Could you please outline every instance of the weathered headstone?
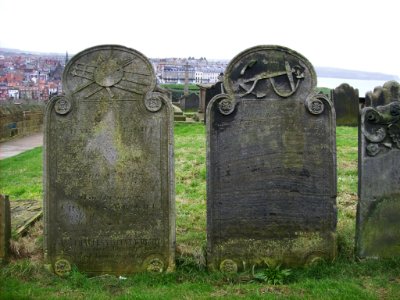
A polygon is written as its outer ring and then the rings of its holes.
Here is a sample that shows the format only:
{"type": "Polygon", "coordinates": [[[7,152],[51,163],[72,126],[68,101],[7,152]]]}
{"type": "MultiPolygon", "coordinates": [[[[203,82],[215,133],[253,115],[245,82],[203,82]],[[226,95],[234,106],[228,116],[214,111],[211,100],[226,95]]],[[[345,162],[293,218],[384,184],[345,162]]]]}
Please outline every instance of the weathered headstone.
{"type": "Polygon", "coordinates": [[[199,105],[199,96],[194,93],[190,93],[192,94],[182,96],[182,97],[180,100],[180,106],[184,111],[189,110],[198,109],[199,105]]]}
{"type": "Polygon", "coordinates": [[[156,88],[156,80],[152,65],[146,57],[137,51],[118,45],[104,45],[87,49],[73,57],[64,70],[63,79],[64,95],[53,98],[47,107],[45,123],[44,186],[45,248],[45,257],[56,273],[62,275],[69,272],[71,265],[76,265],[79,270],[92,274],[122,274],[144,271],[160,272],[174,269],[175,232],[173,149],[173,110],[167,97],[156,88]]]}
{"type": "Polygon", "coordinates": [[[11,234],[11,220],[10,205],[8,196],[2,195],[0,193],[0,265],[8,259],[11,234]]]}
{"type": "Polygon", "coordinates": [[[365,102],[365,106],[372,106],[374,107],[386,105],[390,103],[395,100],[400,102],[400,84],[396,81],[388,81],[381,87],[382,86],[375,87],[374,91],[366,93],[365,102]]]}
{"type": "Polygon", "coordinates": [[[172,105],[174,113],[174,121],[186,121],[186,117],[183,112],[181,108],[173,104],[172,105]]]}
{"type": "Polygon", "coordinates": [[[207,90],[213,85],[210,84],[197,84],[197,85],[199,88],[199,105],[198,112],[204,114],[205,112],[206,107],[205,103],[206,95],[207,90]]]}
{"type": "Polygon", "coordinates": [[[355,89],[348,84],[344,83],[332,90],[331,95],[335,109],[336,115],[336,126],[357,126],[358,122],[359,108],[359,96],[358,89],[355,89]]]}
{"type": "Polygon", "coordinates": [[[357,210],[356,253],[359,258],[374,257],[380,257],[384,258],[400,256],[400,147],[400,99],[395,95],[388,93],[380,99],[387,105],[365,107],[361,112],[361,122],[359,130],[359,200],[357,210]]]}
{"type": "MultiPolygon", "coordinates": [[[[223,81],[219,81],[206,90],[205,105],[205,112],[206,110],[208,105],[212,99],[214,97],[220,94],[224,93],[224,86],[223,81]]],[[[205,124],[207,122],[206,117],[204,120],[205,124]]],[[[223,77],[220,78],[223,79],[223,77]]]]}
{"type": "Polygon", "coordinates": [[[302,265],[314,263],[322,259],[332,260],[336,253],[336,169],[335,124],[334,110],[330,101],[325,95],[313,93],[317,82],[314,68],[306,58],[294,51],[280,46],[258,46],[244,51],[234,58],[227,67],[224,82],[226,93],[214,97],[207,107],[207,231],[208,247],[207,251],[208,267],[213,270],[232,272],[264,264],[302,265]]]}

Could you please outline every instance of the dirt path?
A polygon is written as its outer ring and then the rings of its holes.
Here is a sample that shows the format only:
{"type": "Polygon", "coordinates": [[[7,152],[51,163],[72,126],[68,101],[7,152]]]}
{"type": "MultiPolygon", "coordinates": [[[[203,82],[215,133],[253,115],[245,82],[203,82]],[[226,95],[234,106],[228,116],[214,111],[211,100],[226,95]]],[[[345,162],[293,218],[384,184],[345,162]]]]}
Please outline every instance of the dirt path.
{"type": "Polygon", "coordinates": [[[14,139],[9,141],[3,142],[0,143],[0,159],[3,159],[14,156],[23,152],[43,145],[43,133],[35,133],[35,134],[28,136],[14,139]]]}

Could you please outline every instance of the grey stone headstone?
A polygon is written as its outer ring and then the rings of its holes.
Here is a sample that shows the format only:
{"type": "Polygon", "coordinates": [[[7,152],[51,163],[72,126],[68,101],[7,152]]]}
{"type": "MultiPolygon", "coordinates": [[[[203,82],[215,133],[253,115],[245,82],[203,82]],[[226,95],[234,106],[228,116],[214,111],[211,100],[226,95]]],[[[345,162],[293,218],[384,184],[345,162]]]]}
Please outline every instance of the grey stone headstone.
{"type": "Polygon", "coordinates": [[[11,233],[11,218],[10,205],[8,196],[2,195],[0,193],[0,264],[8,260],[10,243],[11,233]]]}
{"type": "Polygon", "coordinates": [[[361,122],[359,130],[359,198],[357,210],[356,253],[359,258],[374,257],[384,258],[400,256],[400,138],[400,100],[395,97],[392,102],[381,106],[364,107],[361,113],[361,122]]]}
{"type": "Polygon", "coordinates": [[[147,58],[136,50],[116,45],[103,45],[87,49],[74,56],[66,66],[63,76],[63,88],[65,95],[55,97],[48,103],[45,119],[44,176],[45,257],[58,275],[67,274],[73,264],[80,270],[90,274],[123,274],[145,271],[161,272],[174,269],[175,235],[174,180],[173,159],[173,109],[167,97],[157,89],[155,75],[151,64],[147,58]]]}
{"type": "MultiPolygon", "coordinates": [[[[224,90],[223,81],[219,81],[217,82],[206,90],[205,97],[205,112],[206,110],[208,105],[212,99],[214,97],[220,94],[224,94],[224,90]]],[[[207,122],[206,117],[204,120],[205,124],[207,122]]]]}
{"type": "Polygon", "coordinates": [[[295,51],[279,46],[257,46],[238,54],[228,65],[224,81],[226,92],[213,98],[207,108],[207,264],[210,269],[231,272],[265,264],[277,264],[294,265],[311,264],[322,259],[332,260],[336,253],[336,168],[335,123],[334,110],[330,101],[325,95],[313,93],[317,82],[314,68],[307,59],[295,51]]]}
{"type": "Polygon", "coordinates": [[[184,95],[180,100],[180,107],[184,110],[190,110],[197,109],[199,106],[199,96],[194,93],[192,93],[188,95],[184,95]]]}
{"type": "Polygon", "coordinates": [[[365,106],[370,106],[374,107],[381,106],[389,104],[393,101],[400,101],[400,84],[396,81],[388,81],[382,86],[375,87],[374,91],[366,93],[365,102],[365,106]]]}
{"type": "Polygon", "coordinates": [[[332,90],[332,99],[334,104],[336,115],[336,126],[357,126],[358,122],[359,108],[359,96],[358,89],[355,89],[348,84],[344,83],[332,90]]]}

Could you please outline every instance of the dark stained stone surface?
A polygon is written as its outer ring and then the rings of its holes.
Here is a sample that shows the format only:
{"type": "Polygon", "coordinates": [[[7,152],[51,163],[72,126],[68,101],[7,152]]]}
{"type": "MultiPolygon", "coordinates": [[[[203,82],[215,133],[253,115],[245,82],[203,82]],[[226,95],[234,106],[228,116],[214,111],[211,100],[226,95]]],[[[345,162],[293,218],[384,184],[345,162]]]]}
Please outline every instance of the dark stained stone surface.
{"type": "Polygon", "coordinates": [[[336,253],[336,161],[334,108],[326,96],[313,93],[316,83],[315,70],[306,58],[294,51],[280,46],[258,46],[241,52],[230,63],[225,73],[224,86],[227,92],[213,98],[207,108],[207,262],[209,269],[234,272],[265,264],[301,265],[314,263],[322,259],[332,260],[336,253]]]}
{"type": "Polygon", "coordinates": [[[10,205],[8,196],[2,195],[0,193],[0,264],[1,264],[6,261],[7,261],[9,253],[9,246],[11,235],[11,222],[10,205]]]}
{"type": "Polygon", "coordinates": [[[359,200],[357,210],[356,253],[359,258],[374,257],[385,258],[389,257],[400,256],[400,159],[400,103],[398,97],[386,96],[382,98],[386,104],[387,97],[394,100],[385,105],[374,107],[365,107],[361,112],[361,118],[359,142],[359,200]]]}
{"type": "Polygon", "coordinates": [[[180,107],[184,110],[189,110],[198,109],[199,105],[199,96],[194,93],[192,93],[186,96],[182,96],[182,97],[180,100],[180,107]]]}
{"type": "Polygon", "coordinates": [[[161,272],[174,269],[175,233],[174,184],[173,161],[173,110],[167,96],[157,89],[155,75],[151,64],[145,56],[135,50],[115,45],[104,45],[87,49],[74,56],[66,66],[63,76],[63,89],[66,95],[54,97],[47,107],[45,122],[44,171],[45,257],[58,275],[68,274],[72,265],[76,265],[79,270],[91,274],[123,274],[145,271],[161,272]]]}
{"type": "Polygon", "coordinates": [[[334,104],[336,115],[336,126],[357,126],[358,122],[359,106],[359,97],[358,90],[353,88],[348,83],[344,83],[332,90],[332,99],[334,104]]]}

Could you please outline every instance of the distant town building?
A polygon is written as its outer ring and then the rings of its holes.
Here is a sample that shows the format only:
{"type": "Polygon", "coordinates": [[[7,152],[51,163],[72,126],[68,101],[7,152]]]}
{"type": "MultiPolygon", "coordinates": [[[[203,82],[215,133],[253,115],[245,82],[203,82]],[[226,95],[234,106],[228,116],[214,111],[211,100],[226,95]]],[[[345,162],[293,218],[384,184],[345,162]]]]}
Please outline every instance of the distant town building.
{"type": "Polygon", "coordinates": [[[64,67],[64,63],[68,61],[68,52],[65,56],[61,55],[37,55],[29,53],[15,53],[5,49],[0,51],[0,101],[9,100],[26,99],[30,100],[44,101],[48,100],[51,96],[62,92],[61,78],[64,67]]]}
{"type": "MultiPolygon", "coordinates": [[[[29,53],[12,52],[6,49],[0,49],[0,101],[15,99],[30,99],[40,101],[47,101],[52,95],[56,95],[62,93],[62,76],[64,68],[70,58],[68,52],[63,55],[40,55],[29,53]]],[[[197,59],[193,57],[187,58],[161,58],[150,59],[152,63],[157,76],[158,83],[184,84],[187,77],[187,83],[196,84],[211,84],[218,81],[218,76],[223,73],[228,61],[209,61],[204,57],[197,59]]]]}
{"type": "Polygon", "coordinates": [[[210,62],[205,58],[196,59],[190,56],[188,59],[173,58],[157,59],[153,59],[152,62],[156,71],[157,77],[160,83],[179,83],[183,84],[185,81],[185,73],[188,72],[188,82],[193,84],[210,83],[214,83],[218,81],[218,76],[224,72],[227,62],[219,61],[212,61],[210,62]]]}

